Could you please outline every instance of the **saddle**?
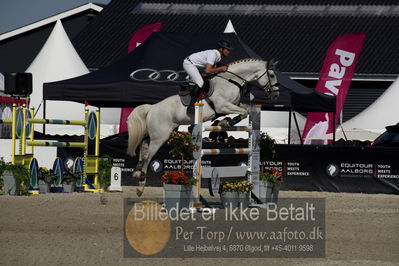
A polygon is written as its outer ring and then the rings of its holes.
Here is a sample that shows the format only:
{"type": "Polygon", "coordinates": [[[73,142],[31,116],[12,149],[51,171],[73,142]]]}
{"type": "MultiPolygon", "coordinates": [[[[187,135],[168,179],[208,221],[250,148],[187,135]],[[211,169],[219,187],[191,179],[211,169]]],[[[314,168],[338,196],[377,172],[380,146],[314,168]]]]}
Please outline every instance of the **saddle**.
{"type": "Polygon", "coordinates": [[[203,99],[209,97],[213,94],[213,87],[210,86],[209,79],[205,78],[204,79],[204,84],[203,88],[198,89],[198,87],[195,83],[191,82],[181,84],[180,87],[178,94],[180,97],[183,106],[188,106],[193,102],[197,101],[199,99],[203,99]]]}

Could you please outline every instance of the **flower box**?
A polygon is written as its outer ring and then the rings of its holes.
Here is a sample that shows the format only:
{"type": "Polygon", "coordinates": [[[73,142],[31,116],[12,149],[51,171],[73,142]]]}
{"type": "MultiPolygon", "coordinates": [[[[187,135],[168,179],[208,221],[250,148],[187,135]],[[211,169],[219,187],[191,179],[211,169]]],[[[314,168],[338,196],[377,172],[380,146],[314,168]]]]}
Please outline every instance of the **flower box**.
{"type": "Polygon", "coordinates": [[[44,180],[40,179],[38,181],[38,185],[40,194],[49,193],[50,191],[50,184],[44,180]]]}
{"type": "Polygon", "coordinates": [[[281,185],[284,179],[281,172],[280,172],[275,168],[271,168],[273,169],[266,169],[264,173],[261,174],[260,179],[260,199],[265,203],[277,203],[278,196],[281,185]]]}
{"type": "Polygon", "coordinates": [[[5,193],[6,194],[13,195],[17,195],[18,189],[18,185],[13,173],[12,172],[7,170],[8,171],[4,171],[2,176],[3,180],[3,189],[5,193]]]}
{"type": "Polygon", "coordinates": [[[170,184],[168,184],[164,183],[163,185],[165,194],[164,195],[164,199],[165,207],[168,211],[168,212],[172,210],[173,209],[179,212],[184,208],[188,208],[190,207],[190,203],[192,191],[192,185],[170,184]]]}
{"type": "Polygon", "coordinates": [[[224,208],[231,208],[233,209],[239,207],[239,199],[238,192],[236,191],[232,191],[230,192],[224,192],[220,193],[222,204],[224,208]]]}
{"type": "Polygon", "coordinates": [[[248,181],[244,180],[243,181],[233,182],[222,182],[220,185],[220,192],[223,208],[242,208],[244,209],[249,207],[250,200],[249,195],[254,186],[254,184],[248,181]]]}
{"type": "Polygon", "coordinates": [[[64,181],[62,182],[63,190],[64,193],[71,193],[75,191],[76,181],[74,180],[70,181],[64,181]]]}

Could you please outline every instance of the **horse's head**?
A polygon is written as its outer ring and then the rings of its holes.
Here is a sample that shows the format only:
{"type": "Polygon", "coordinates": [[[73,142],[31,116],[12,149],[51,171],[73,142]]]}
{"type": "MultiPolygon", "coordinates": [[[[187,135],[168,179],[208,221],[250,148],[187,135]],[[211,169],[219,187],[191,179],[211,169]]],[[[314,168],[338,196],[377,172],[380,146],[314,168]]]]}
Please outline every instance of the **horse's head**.
{"type": "Polygon", "coordinates": [[[276,66],[278,62],[273,59],[269,61],[271,62],[266,62],[265,67],[265,68],[260,70],[258,73],[257,81],[262,88],[270,99],[273,100],[277,99],[279,96],[279,89],[278,85],[277,76],[275,72],[276,66]]]}

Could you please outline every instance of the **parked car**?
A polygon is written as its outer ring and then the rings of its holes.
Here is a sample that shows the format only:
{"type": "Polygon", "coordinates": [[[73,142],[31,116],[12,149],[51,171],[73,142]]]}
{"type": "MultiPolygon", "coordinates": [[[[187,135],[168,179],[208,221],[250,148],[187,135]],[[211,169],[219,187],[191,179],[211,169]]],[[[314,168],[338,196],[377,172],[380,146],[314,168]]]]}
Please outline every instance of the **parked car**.
{"type": "Polygon", "coordinates": [[[397,125],[391,125],[386,127],[386,131],[383,133],[378,137],[371,143],[371,146],[384,146],[395,147],[399,147],[399,123],[395,124],[397,125]]]}

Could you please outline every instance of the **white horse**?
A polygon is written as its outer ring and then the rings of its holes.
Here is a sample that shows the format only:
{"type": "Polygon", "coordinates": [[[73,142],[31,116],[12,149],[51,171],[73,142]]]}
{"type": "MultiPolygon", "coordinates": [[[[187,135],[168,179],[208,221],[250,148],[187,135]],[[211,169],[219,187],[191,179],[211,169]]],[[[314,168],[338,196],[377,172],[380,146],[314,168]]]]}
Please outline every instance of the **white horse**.
{"type": "MultiPolygon", "coordinates": [[[[144,187],[146,179],[147,168],[151,160],[159,149],[168,139],[172,130],[181,125],[194,124],[194,114],[191,112],[187,112],[187,107],[182,104],[179,95],[173,95],[156,104],[152,105],[146,104],[138,106],[128,117],[128,146],[127,153],[132,156],[135,156],[136,149],[141,144],[138,163],[133,174],[133,178],[140,178],[140,184],[144,187]]],[[[207,103],[204,104],[203,115],[203,121],[208,121],[212,119],[217,115],[238,114],[242,120],[248,116],[248,106],[240,103],[240,87],[251,81],[257,81],[268,96],[273,98],[278,96],[277,78],[273,70],[275,63],[256,59],[243,59],[229,64],[227,72],[220,73],[210,80],[210,85],[215,90],[209,98],[215,107],[213,108],[207,103]]],[[[136,190],[139,196],[142,194],[142,190],[136,190]]]]}

